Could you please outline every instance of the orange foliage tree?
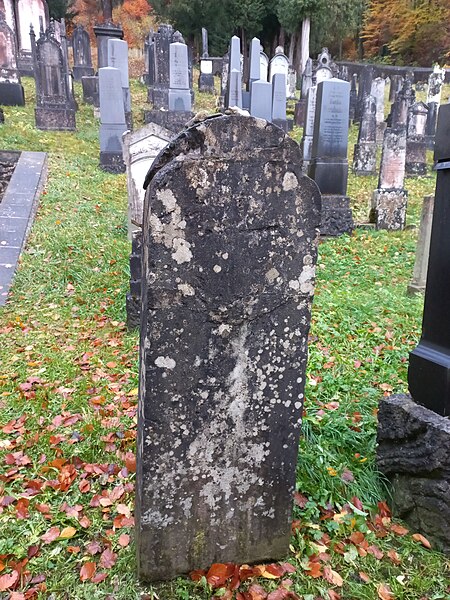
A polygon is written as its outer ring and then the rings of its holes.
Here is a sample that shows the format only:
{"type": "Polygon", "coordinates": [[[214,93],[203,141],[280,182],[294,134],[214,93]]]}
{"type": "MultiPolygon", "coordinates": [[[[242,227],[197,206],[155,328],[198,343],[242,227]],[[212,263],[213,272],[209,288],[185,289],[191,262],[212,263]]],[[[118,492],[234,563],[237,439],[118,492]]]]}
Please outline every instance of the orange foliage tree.
{"type": "Polygon", "coordinates": [[[121,6],[113,10],[113,15],[114,21],[121,23],[124,33],[124,38],[131,47],[141,47],[145,36],[149,31],[151,27],[155,28],[155,19],[152,14],[150,4],[145,0],[126,0],[121,6]]]}
{"type": "Polygon", "coordinates": [[[450,50],[450,0],[371,0],[366,15],[362,37],[364,41],[365,56],[372,57],[389,55],[397,62],[427,66],[435,62],[445,62],[450,50]]]}

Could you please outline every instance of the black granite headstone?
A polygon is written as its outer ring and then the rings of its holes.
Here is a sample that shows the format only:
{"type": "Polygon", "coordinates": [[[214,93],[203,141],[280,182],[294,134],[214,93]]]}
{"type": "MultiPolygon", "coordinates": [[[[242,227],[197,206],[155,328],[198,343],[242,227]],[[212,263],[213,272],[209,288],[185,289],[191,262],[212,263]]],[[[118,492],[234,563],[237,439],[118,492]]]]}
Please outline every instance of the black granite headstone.
{"type": "Polygon", "coordinates": [[[250,117],[233,115],[212,117],[183,132],[160,154],[147,175],[143,231],[143,297],[141,325],[136,517],[136,529],[139,577],[148,580],[162,580],[219,562],[243,563],[282,558],[288,552],[303,397],[307,346],[320,214],[320,195],[315,183],[302,175],[300,147],[277,127],[250,117]]]}
{"type": "Polygon", "coordinates": [[[414,401],[443,416],[450,416],[450,238],[449,233],[450,225],[450,205],[449,201],[450,181],[450,104],[440,106],[436,135],[434,158],[436,162],[437,177],[428,269],[421,339],[418,345],[410,355],[408,377],[409,389],[414,401]]]}

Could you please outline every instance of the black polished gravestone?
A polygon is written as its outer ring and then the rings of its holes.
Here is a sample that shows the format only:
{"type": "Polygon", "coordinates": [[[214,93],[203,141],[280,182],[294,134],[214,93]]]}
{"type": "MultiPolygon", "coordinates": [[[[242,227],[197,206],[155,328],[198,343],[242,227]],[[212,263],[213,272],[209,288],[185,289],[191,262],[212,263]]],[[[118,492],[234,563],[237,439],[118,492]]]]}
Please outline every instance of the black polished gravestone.
{"type": "Polygon", "coordinates": [[[414,401],[443,416],[450,416],[450,238],[449,234],[450,226],[450,104],[440,106],[436,135],[434,158],[436,162],[437,177],[428,269],[421,339],[414,351],[410,353],[408,376],[409,389],[414,401]]]}
{"type": "Polygon", "coordinates": [[[136,533],[139,577],[149,580],[169,579],[216,562],[242,563],[281,559],[288,553],[303,400],[308,335],[320,219],[320,195],[316,185],[302,174],[301,148],[278,127],[253,117],[233,115],[211,117],[180,134],[158,155],[147,176],[143,223],[143,267],[136,501],[136,533]]]}

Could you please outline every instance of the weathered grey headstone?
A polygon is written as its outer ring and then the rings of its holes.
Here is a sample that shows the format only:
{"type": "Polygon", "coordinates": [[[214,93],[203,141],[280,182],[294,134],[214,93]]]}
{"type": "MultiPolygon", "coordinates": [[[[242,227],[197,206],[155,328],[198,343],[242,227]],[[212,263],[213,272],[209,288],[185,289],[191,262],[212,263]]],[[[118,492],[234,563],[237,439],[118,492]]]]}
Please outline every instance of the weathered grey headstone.
{"type": "Polygon", "coordinates": [[[288,98],[290,92],[289,87],[289,59],[284,53],[283,47],[279,46],[275,49],[275,53],[269,64],[269,80],[271,83],[273,78],[276,73],[282,74],[285,76],[286,86],[286,94],[288,98]]]}
{"type": "Polygon", "coordinates": [[[278,73],[274,75],[272,82],[272,115],[271,119],[273,123],[282,128],[286,133],[288,129],[288,124],[286,114],[286,88],[284,75],[278,73]]]}
{"type": "Polygon", "coordinates": [[[356,73],[353,73],[351,80],[350,97],[349,114],[349,118],[351,121],[355,121],[356,108],[358,100],[358,96],[357,85],[358,77],[356,73]]]}
{"type": "Polygon", "coordinates": [[[17,60],[17,64],[21,75],[34,76],[34,64],[30,34],[30,27],[32,26],[34,31],[43,32],[49,27],[49,13],[47,4],[45,0],[14,0],[14,9],[16,17],[16,28],[18,55],[17,60]]]}
{"type": "Polygon", "coordinates": [[[267,55],[262,51],[260,53],[260,80],[264,81],[268,81],[269,65],[269,60],[267,55]]]}
{"type": "Polygon", "coordinates": [[[213,118],[196,125],[174,140],[155,162],[147,177],[143,232],[143,301],[142,305],[137,473],[136,530],[139,577],[148,580],[162,580],[219,562],[248,563],[282,558],[288,552],[305,376],[307,342],[320,217],[320,195],[316,185],[302,175],[300,147],[277,127],[252,118],[232,115],[213,118]]]}
{"type": "Polygon", "coordinates": [[[106,21],[101,24],[97,24],[92,28],[96,37],[97,49],[97,67],[98,69],[109,66],[108,53],[108,39],[116,39],[123,40],[124,33],[120,25],[112,22],[113,21],[106,21]]]}
{"type": "Polygon", "coordinates": [[[123,99],[122,82],[120,70],[112,67],[103,67],[99,71],[100,127],[100,168],[105,171],[111,173],[120,173],[125,172],[125,165],[123,159],[123,155],[122,136],[127,129],[123,99]]]}
{"type": "Polygon", "coordinates": [[[215,94],[215,90],[213,68],[213,61],[209,59],[202,58],[200,61],[200,72],[198,86],[199,92],[206,93],[215,94]]]}
{"type": "Polygon", "coordinates": [[[408,175],[425,175],[427,172],[426,153],[427,149],[427,142],[425,137],[428,109],[427,105],[421,101],[412,105],[409,110],[408,124],[407,129],[406,156],[405,170],[408,175]]]}
{"type": "Polygon", "coordinates": [[[287,97],[290,99],[296,99],[297,87],[297,73],[295,69],[292,65],[289,65],[288,73],[287,92],[287,97]]]}
{"type": "Polygon", "coordinates": [[[426,134],[425,132],[427,147],[428,149],[433,150],[434,148],[434,143],[438,113],[439,108],[438,104],[434,102],[430,102],[427,106],[428,106],[428,110],[426,128],[426,134]]]}
{"type": "Polygon", "coordinates": [[[242,108],[242,74],[241,63],[240,40],[237,36],[233,36],[230,42],[229,57],[229,61],[227,73],[227,83],[225,103],[226,108],[235,106],[241,108],[242,108]]]}
{"type": "Polygon", "coordinates": [[[36,96],[35,121],[37,129],[50,130],[75,130],[76,126],[74,101],[72,91],[69,87],[64,66],[64,59],[61,46],[53,35],[53,29],[49,28],[45,33],[41,33],[40,37],[37,41],[33,28],[31,28],[30,36],[33,53],[36,96]]]}
{"type": "Polygon", "coordinates": [[[312,86],[308,91],[305,118],[305,122],[301,144],[303,159],[303,167],[305,174],[308,171],[312,155],[312,148],[314,131],[314,127],[317,92],[317,86],[312,86]]]}
{"type": "Polygon", "coordinates": [[[329,53],[328,48],[324,47],[319,54],[315,63],[313,71],[313,76],[316,85],[321,82],[338,76],[338,67],[332,60],[331,54],[329,53]]]}
{"type": "Polygon", "coordinates": [[[435,65],[433,72],[429,77],[428,84],[427,103],[435,102],[434,103],[440,104],[441,98],[442,88],[444,83],[445,77],[445,69],[440,69],[439,65],[435,65]]]}
{"type": "Polygon", "coordinates": [[[174,32],[172,26],[167,24],[161,24],[154,36],[153,50],[154,66],[154,84],[150,86],[148,99],[152,102],[154,109],[168,109],[170,60],[169,55],[174,32]]]}
{"type": "Polygon", "coordinates": [[[407,192],[403,187],[404,183],[406,154],[406,127],[401,127],[397,129],[387,128],[384,137],[378,185],[372,196],[372,207],[369,219],[376,224],[377,229],[399,230],[404,228],[406,222],[407,192]]]}
{"type": "Polygon", "coordinates": [[[422,293],[425,292],[429,255],[434,204],[434,195],[429,195],[424,197],[423,201],[416,252],[415,261],[412,279],[407,289],[408,294],[422,293]]]}
{"type": "Polygon", "coordinates": [[[73,76],[76,81],[80,81],[83,76],[94,76],[94,70],[92,64],[90,38],[88,33],[83,26],[78,24],[74,29],[72,36],[72,41],[74,64],[72,71],[73,72],[73,76]]]}
{"type": "Polygon", "coordinates": [[[202,58],[207,58],[209,57],[208,38],[208,32],[206,28],[202,27],[202,58]]]}
{"type": "Polygon", "coordinates": [[[247,89],[249,91],[251,91],[251,85],[253,81],[257,81],[261,80],[261,71],[260,58],[261,46],[259,38],[254,37],[251,42],[250,48],[249,69],[249,79],[247,89]]]}
{"type": "Polygon", "coordinates": [[[17,65],[17,52],[15,36],[14,32],[8,24],[4,12],[0,10],[0,105],[7,106],[25,106],[25,101],[24,90],[21,84],[20,76],[17,65]]]}
{"type": "Polygon", "coordinates": [[[384,135],[384,131],[386,127],[384,112],[385,83],[384,78],[376,77],[372,82],[370,95],[375,99],[376,107],[377,142],[381,144],[383,140],[384,135]]]}
{"type": "Polygon", "coordinates": [[[359,75],[358,86],[358,96],[357,103],[355,109],[355,121],[360,122],[364,108],[364,99],[367,95],[371,95],[373,76],[373,67],[369,66],[364,66],[359,75]]]}
{"type": "Polygon", "coordinates": [[[377,141],[376,101],[372,95],[365,96],[365,103],[358,135],[358,141],[354,148],[353,170],[356,175],[374,175],[376,171],[377,141]]]}
{"type": "Polygon", "coordinates": [[[305,122],[306,111],[307,101],[307,95],[309,90],[313,84],[313,80],[312,59],[308,58],[304,71],[302,75],[301,84],[301,96],[300,100],[296,103],[294,111],[294,121],[297,126],[303,127],[305,122]]]}
{"type": "Polygon", "coordinates": [[[402,127],[406,127],[407,125],[409,109],[415,103],[415,92],[412,86],[411,79],[406,76],[402,89],[397,93],[395,101],[392,105],[390,119],[390,126],[395,129],[402,127]]]}
{"type": "Polygon", "coordinates": [[[350,200],[347,195],[348,165],[347,154],[348,144],[350,83],[334,78],[320,82],[317,86],[317,94],[314,125],[314,133],[308,175],[316,181],[322,194],[322,210],[321,235],[334,236],[353,230],[353,221],[350,206],[350,200]]]}
{"type": "Polygon", "coordinates": [[[128,129],[132,130],[133,126],[132,122],[131,101],[131,97],[129,83],[128,47],[127,41],[116,39],[108,39],[108,66],[116,68],[120,71],[121,77],[122,88],[125,116],[128,129]]]}
{"type": "Polygon", "coordinates": [[[270,122],[272,119],[272,83],[261,81],[254,81],[252,84],[252,90],[250,94],[250,114],[255,117],[264,119],[270,122]]]}
{"type": "Polygon", "coordinates": [[[99,107],[99,89],[98,76],[83,76],[81,79],[83,95],[83,101],[87,104],[92,105],[97,108],[99,107]]]}
{"type": "Polygon", "coordinates": [[[179,111],[188,112],[192,110],[190,87],[189,86],[188,57],[187,45],[180,43],[171,43],[169,50],[170,63],[169,76],[169,110],[174,111],[179,111]]]}
{"type": "Polygon", "coordinates": [[[398,93],[402,89],[403,85],[403,77],[400,75],[392,75],[390,78],[389,101],[393,103],[396,99],[396,97],[398,93]]]}

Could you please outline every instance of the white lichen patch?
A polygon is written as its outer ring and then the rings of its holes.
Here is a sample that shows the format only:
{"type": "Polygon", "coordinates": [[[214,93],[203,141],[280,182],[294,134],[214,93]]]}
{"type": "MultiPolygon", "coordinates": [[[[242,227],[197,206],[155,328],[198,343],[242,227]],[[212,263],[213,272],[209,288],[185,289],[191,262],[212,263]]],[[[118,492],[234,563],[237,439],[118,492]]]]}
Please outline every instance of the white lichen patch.
{"type": "Polygon", "coordinates": [[[265,278],[270,282],[268,283],[272,283],[279,277],[279,273],[277,269],[273,267],[266,273],[265,278]]]}
{"type": "Polygon", "coordinates": [[[160,356],[155,359],[155,365],[161,368],[170,369],[174,369],[176,365],[176,361],[173,359],[169,357],[160,356]]]}
{"type": "Polygon", "coordinates": [[[182,296],[193,296],[195,295],[195,291],[193,287],[187,283],[181,283],[177,286],[179,291],[184,295],[182,296]]]}
{"type": "Polygon", "coordinates": [[[288,282],[289,287],[295,291],[299,291],[305,294],[312,294],[314,290],[314,286],[315,268],[313,265],[305,265],[298,279],[293,279],[288,282]]]}
{"type": "Polygon", "coordinates": [[[172,248],[173,246],[174,251],[171,256],[179,265],[183,263],[188,262],[192,259],[193,255],[190,249],[190,243],[185,240],[186,239],[180,238],[174,238],[172,244],[172,248]]]}
{"type": "Polygon", "coordinates": [[[215,273],[217,273],[221,272],[222,268],[220,265],[214,265],[213,269],[215,273]]]}
{"type": "Polygon", "coordinates": [[[298,185],[298,180],[296,176],[293,172],[289,171],[287,171],[284,175],[282,183],[283,190],[285,191],[289,191],[295,189],[298,185]]]}

